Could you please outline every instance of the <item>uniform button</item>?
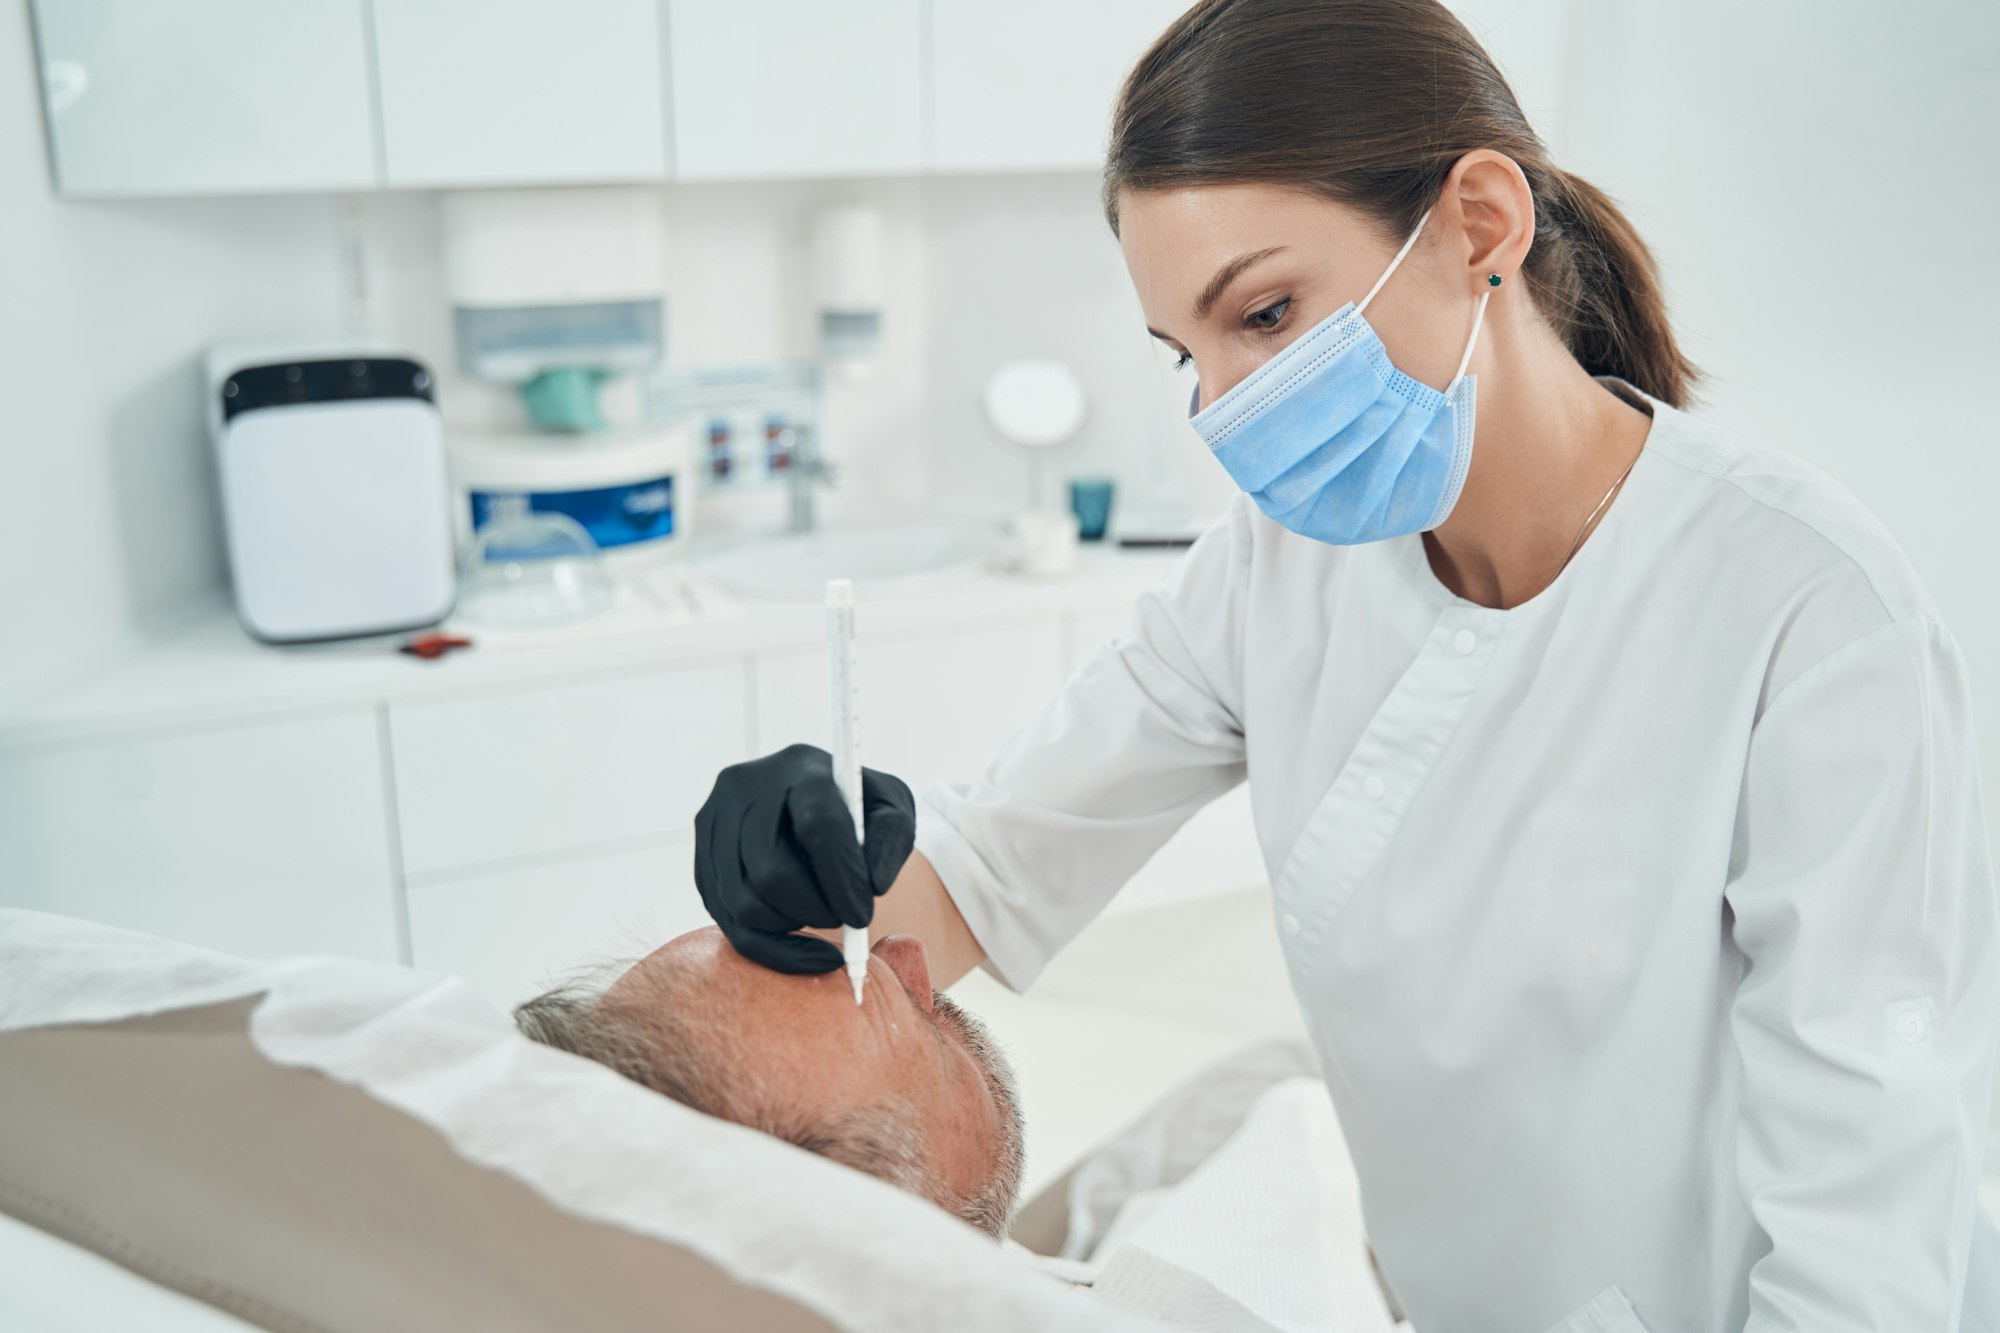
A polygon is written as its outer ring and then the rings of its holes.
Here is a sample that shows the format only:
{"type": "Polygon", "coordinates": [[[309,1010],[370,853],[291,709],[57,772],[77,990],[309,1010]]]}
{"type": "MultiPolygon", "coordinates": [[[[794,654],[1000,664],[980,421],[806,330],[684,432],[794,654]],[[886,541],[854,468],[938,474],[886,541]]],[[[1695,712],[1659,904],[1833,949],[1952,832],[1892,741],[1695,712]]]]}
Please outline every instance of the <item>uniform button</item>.
{"type": "Polygon", "coordinates": [[[1461,629],[1455,636],[1453,642],[1457,652],[1461,655],[1469,655],[1475,650],[1477,639],[1473,632],[1467,629],[1461,629]]]}
{"type": "Polygon", "coordinates": [[[1282,916],[1280,923],[1283,933],[1288,937],[1295,937],[1300,933],[1301,923],[1295,915],[1288,913],[1282,916]]]}
{"type": "Polygon", "coordinates": [[[1384,796],[1386,789],[1385,783],[1379,776],[1369,775],[1363,785],[1363,792],[1370,801],[1378,801],[1384,796]]]}
{"type": "Polygon", "coordinates": [[[1896,1019],[1896,1033],[1904,1042],[1913,1043],[1921,1041],[1925,1034],[1927,1025],[1922,1015],[1913,1011],[1906,1011],[1896,1019]]]}

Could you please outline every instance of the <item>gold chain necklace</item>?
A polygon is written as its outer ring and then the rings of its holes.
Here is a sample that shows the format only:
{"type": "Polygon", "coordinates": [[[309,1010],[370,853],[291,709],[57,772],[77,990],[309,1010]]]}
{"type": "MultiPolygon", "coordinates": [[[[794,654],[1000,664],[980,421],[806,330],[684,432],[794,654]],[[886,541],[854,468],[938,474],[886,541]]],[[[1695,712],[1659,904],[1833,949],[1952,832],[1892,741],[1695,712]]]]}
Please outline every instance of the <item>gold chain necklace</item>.
{"type": "Polygon", "coordinates": [[[1583,524],[1558,570],[1558,574],[1565,568],[1578,550],[1591,526],[1630,474],[1644,450],[1643,443],[1641,448],[1604,495],[1583,524]]]}

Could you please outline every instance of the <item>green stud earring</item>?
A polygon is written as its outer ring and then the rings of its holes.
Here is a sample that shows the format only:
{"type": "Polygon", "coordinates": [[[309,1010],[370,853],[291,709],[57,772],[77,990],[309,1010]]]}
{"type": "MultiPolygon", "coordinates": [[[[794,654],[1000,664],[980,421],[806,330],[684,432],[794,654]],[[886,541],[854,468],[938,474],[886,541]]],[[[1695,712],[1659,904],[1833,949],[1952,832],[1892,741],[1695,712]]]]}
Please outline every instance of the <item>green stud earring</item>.
{"type": "Polygon", "coordinates": [[[1489,275],[1489,286],[1497,287],[1502,284],[1502,278],[1500,274],[1495,273],[1489,275]]]}

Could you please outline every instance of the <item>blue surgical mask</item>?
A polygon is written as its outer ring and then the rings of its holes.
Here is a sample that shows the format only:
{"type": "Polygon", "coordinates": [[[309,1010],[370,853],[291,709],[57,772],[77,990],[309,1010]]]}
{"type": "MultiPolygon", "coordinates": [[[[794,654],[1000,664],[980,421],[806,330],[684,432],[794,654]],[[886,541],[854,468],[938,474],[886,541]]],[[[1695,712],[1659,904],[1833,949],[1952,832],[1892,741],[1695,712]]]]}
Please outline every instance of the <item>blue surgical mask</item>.
{"type": "Polygon", "coordinates": [[[1482,293],[1459,370],[1442,393],[1396,368],[1363,313],[1421,235],[1429,210],[1358,308],[1349,301],[1207,407],[1197,412],[1199,389],[1190,403],[1191,424],[1234,480],[1269,517],[1298,534],[1335,545],[1361,544],[1427,530],[1442,523],[1455,504],[1467,474],[1474,438],[1476,377],[1465,376],[1490,291],[1482,293]]]}

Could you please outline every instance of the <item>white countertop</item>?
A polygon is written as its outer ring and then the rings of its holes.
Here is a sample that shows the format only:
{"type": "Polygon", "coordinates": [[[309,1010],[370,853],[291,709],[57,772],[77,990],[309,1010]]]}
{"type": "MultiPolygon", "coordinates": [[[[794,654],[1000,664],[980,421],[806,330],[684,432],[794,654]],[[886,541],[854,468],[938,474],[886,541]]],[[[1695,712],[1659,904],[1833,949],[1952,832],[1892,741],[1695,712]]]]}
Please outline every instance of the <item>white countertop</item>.
{"type": "MultiPolygon", "coordinates": [[[[573,626],[531,631],[502,630],[451,621],[444,628],[473,637],[475,645],[430,662],[394,651],[401,637],[298,647],[272,647],[249,638],[226,602],[205,609],[174,629],[138,641],[101,666],[0,716],[0,750],[57,745],[138,730],[218,725],[303,712],[439,697],[567,677],[623,673],[817,646],[824,641],[824,608],[817,602],[764,601],[735,596],[701,575],[698,564],[671,552],[652,562],[618,567],[619,599],[611,610],[573,626]]],[[[1041,578],[987,571],[946,586],[872,598],[864,587],[858,620],[863,640],[885,642],[1068,612],[1113,613],[1168,575],[1184,551],[1086,546],[1071,575],[1041,578]]]]}

